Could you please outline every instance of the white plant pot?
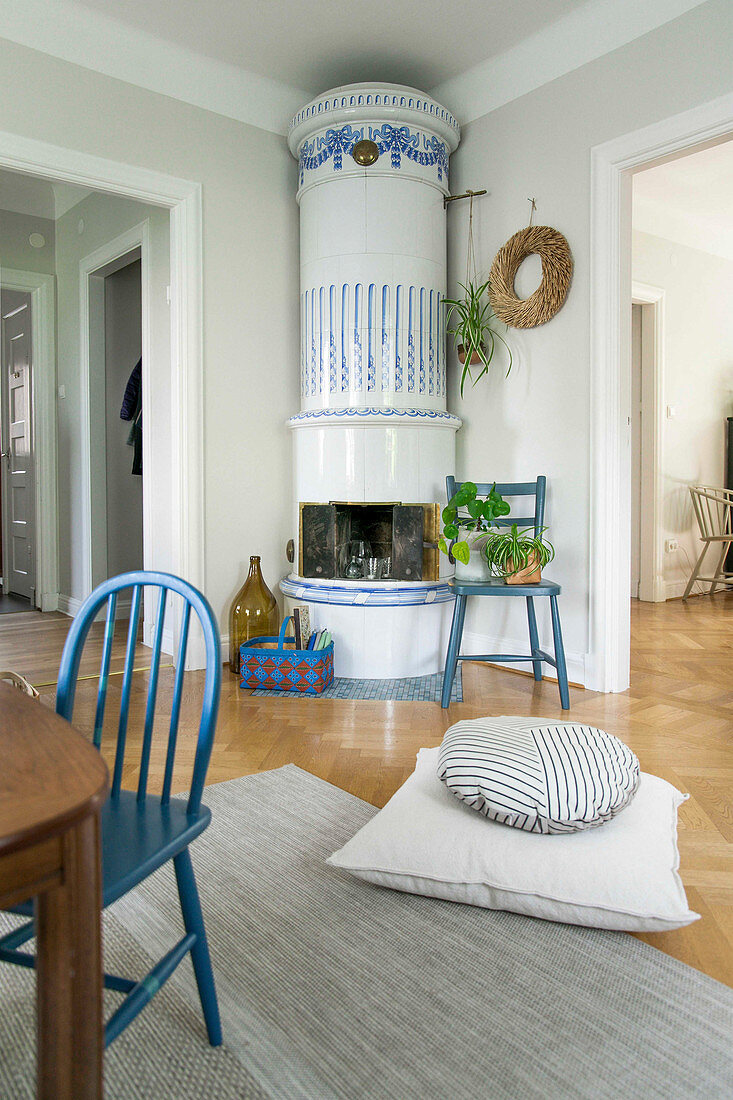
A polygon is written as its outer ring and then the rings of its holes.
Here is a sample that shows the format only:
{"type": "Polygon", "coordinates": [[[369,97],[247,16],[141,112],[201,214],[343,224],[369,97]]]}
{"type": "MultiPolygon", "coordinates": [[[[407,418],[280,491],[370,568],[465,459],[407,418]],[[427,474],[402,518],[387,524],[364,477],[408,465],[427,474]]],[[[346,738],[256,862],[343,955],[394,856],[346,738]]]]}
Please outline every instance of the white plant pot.
{"type": "Polygon", "coordinates": [[[455,570],[455,579],[458,581],[488,581],[490,576],[488,564],[483,554],[480,550],[471,550],[469,562],[465,564],[456,559],[455,570]]]}
{"type": "Polygon", "coordinates": [[[490,577],[489,567],[482,550],[489,538],[487,533],[477,534],[469,533],[462,541],[468,542],[470,549],[470,558],[468,563],[463,563],[457,559],[455,563],[455,578],[459,581],[487,581],[490,577]]]}

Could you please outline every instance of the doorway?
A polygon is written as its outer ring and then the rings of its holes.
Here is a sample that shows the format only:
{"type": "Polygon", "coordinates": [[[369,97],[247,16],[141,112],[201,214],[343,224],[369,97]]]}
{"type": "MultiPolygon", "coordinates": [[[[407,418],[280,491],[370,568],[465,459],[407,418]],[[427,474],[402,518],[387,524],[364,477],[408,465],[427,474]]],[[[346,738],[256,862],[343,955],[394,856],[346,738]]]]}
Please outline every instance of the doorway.
{"type": "Polygon", "coordinates": [[[143,473],[142,450],[142,293],[140,256],[133,254],[129,263],[104,277],[106,480],[106,573],[108,577],[143,568],[143,473]]]}
{"type": "Polygon", "coordinates": [[[33,383],[32,308],[31,294],[26,291],[3,289],[0,293],[0,313],[2,320],[2,345],[0,383],[0,510],[1,514],[0,565],[2,580],[2,597],[0,601],[0,613],[33,610],[36,604],[36,531],[35,500],[36,492],[32,389],[33,383]]]}
{"type": "MultiPolygon", "coordinates": [[[[151,411],[156,403],[163,410],[159,421],[166,431],[161,441],[150,439],[150,416],[145,429],[150,457],[147,474],[150,487],[151,544],[155,554],[149,565],[182,575],[200,589],[205,588],[203,412],[202,241],[201,184],[79,151],[37,141],[5,131],[0,133],[0,167],[52,181],[59,181],[157,206],[170,212],[169,287],[162,301],[169,303],[168,349],[151,357],[148,381],[151,411]]],[[[191,637],[186,662],[188,669],[205,667],[205,649],[199,633],[191,637]]],[[[175,647],[180,630],[180,619],[173,615],[170,630],[164,631],[164,644],[175,647]]],[[[61,423],[58,433],[51,417],[45,437],[65,441],[66,427],[61,423]]],[[[83,466],[87,432],[79,438],[83,466]]],[[[57,395],[61,409],[65,398],[59,391],[57,395]]],[[[68,599],[66,610],[75,613],[68,599]]],[[[62,603],[56,587],[59,608],[62,603]]]]}
{"type": "Polygon", "coordinates": [[[591,444],[591,518],[589,616],[589,650],[586,666],[586,687],[605,692],[626,691],[630,680],[630,584],[631,416],[631,209],[632,175],[641,170],[729,140],[733,132],[733,94],[595,147],[591,151],[591,444]]]}
{"type": "Polygon", "coordinates": [[[662,537],[664,484],[662,458],[664,443],[664,421],[662,415],[664,391],[664,352],[665,296],[662,288],[635,281],[632,285],[631,342],[630,444],[631,448],[630,511],[630,597],[646,602],[663,602],[666,598],[663,571],[663,542],[662,537]]]}
{"type": "MultiPolygon", "coordinates": [[[[85,410],[87,448],[84,459],[84,521],[86,529],[86,592],[111,576],[148,567],[153,556],[149,515],[146,511],[146,491],[143,473],[143,409],[147,378],[145,365],[149,359],[149,225],[144,221],[80,260],[79,266],[82,379],[82,404],[85,410]]],[[[147,634],[151,609],[145,606],[144,622],[147,634]]]]}

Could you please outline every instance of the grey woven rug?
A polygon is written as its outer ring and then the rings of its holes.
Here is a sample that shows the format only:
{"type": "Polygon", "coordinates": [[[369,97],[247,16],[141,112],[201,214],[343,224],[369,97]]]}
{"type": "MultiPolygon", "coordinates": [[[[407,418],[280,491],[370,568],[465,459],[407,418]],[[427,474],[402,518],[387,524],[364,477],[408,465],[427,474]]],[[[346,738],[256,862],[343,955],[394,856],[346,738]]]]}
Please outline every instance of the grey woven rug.
{"type": "MultiPolygon", "coordinates": [[[[276,696],[290,698],[306,698],[392,701],[431,702],[440,702],[443,683],[443,672],[434,674],[408,678],[369,679],[336,677],[331,685],[316,696],[298,692],[263,689],[257,689],[250,692],[254,696],[276,696]]],[[[459,663],[452,688],[451,702],[463,702],[461,667],[459,663]]]]}
{"type": "MultiPolygon", "coordinates": [[[[374,808],[289,764],[285,768],[209,787],[204,798],[213,811],[213,824],[192,847],[212,948],[225,1034],[225,1049],[212,1052],[207,1046],[190,965],[186,961],[159,997],[112,1047],[107,1060],[107,1097],[327,1100],[548,1100],[728,1100],[733,1093],[733,991],[624,934],[580,929],[395,892],[365,884],[327,866],[323,861],[375,813],[374,808]]],[[[131,956],[162,953],[179,921],[171,871],[166,867],[112,909],[106,924],[107,950],[130,955],[127,971],[142,961],[131,956]]],[[[0,967],[0,1049],[3,1058],[28,1060],[31,986],[27,975],[0,967]],[[26,986],[8,1004],[8,971],[26,986]]],[[[25,1096],[23,1082],[3,1069],[0,1073],[0,1096],[25,1096]]]]}

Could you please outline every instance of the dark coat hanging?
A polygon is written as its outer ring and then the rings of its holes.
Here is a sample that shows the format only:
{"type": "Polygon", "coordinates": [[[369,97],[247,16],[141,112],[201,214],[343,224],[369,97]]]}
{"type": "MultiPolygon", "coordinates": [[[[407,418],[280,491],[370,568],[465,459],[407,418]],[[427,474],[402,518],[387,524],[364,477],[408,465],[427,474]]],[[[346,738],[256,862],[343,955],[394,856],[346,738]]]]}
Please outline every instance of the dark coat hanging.
{"type": "Polygon", "coordinates": [[[120,413],[120,419],[133,422],[127,441],[134,449],[132,471],[132,475],[142,475],[142,390],[141,385],[142,359],[140,359],[133,369],[126,386],[120,413]]]}

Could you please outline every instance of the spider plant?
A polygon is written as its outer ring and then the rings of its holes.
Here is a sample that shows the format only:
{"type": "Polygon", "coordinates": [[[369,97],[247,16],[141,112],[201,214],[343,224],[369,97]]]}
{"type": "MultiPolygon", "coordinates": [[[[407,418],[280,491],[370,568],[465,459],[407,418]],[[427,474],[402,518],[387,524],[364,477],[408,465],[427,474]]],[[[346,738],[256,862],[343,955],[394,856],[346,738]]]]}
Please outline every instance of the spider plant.
{"type": "Polygon", "coordinates": [[[534,527],[521,530],[514,524],[509,528],[491,535],[483,550],[490,569],[493,575],[506,578],[509,582],[519,574],[539,575],[541,571],[555,556],[555,550],[551,543],[543,537],[543,532],[548,528],[541,528],[537,536],[534,527]]]}
{"type": "Polygon", "coordinates": [[[488,281],[478,286],[475,280],[467,279],[466,283],[458,284],[464,292],[464,297],[454,299],[444,298],[443,303],[447,308],[446,321],[447,331],[453,338],[460,354],[464,355],[460,391],[463,398],[465,381],[468,376],[474,385],[488,372],[496,349],[496,340],[505,346],[509,354],[508,375],[512,365],[512,352],[504,337],[492,326],[495,316],[488,295],[488,281]],[[475,378],[471,371],[472,365],[481,367],[475,378]]]}
{"type": "Polygon", "coordinates": [[[495,519],[509,514],[510,506],[497,491],[495,482],[489,493],[483,498],[479,497],[476,483],[468,481],[463,483],[442,511],[442,517],[444,526],[443,533],[438,542],[439,549],[448,556],[451,561],[456,559],[466,565],[470,559],[471,543],[475,543],[476,539],[461,538],[461,531],[487,536],[495,519]]]}

